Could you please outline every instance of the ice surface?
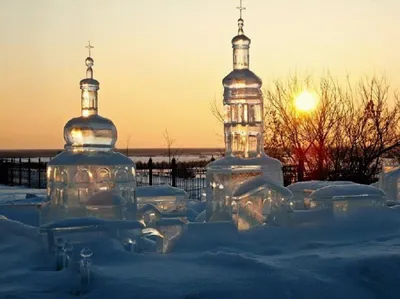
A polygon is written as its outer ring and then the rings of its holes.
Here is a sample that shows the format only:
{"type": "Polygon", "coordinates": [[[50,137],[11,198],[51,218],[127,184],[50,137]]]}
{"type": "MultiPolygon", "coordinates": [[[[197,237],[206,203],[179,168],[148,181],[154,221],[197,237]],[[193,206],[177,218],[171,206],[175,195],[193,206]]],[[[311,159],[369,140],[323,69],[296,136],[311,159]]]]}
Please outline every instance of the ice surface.
{"type": "Polygon", "coordinates": [[[25,199],[29,196],[29,197],[34,196],[43,196],[47,194],[47,190],[45,189],[33,189],[21,187],[12,187],[8,186],[0,185],[0,204],[5,202],[6,201],[10,201],[25,199]]]}
{"type": "MultiPolygon", "coordinates": [[[[377,213],[358,214],[355,218],[328,223],[323,226],[283,227],[264,227],[243,233],[238,238],[236,232],[223,231],[215,226],[205,234],[186,234],[175,244],[174,251],[167,255],[127,253],[122,245],[105,238],[85,244],[76,249],[78,257],[80,249],[88,246],[93,252],[93,284],[84,298],[183,298],[317,298],[334,299],[361,298],[398,299],[398,282],[400,278],[400,211],[388,209],[377,213]]],[[[79,274],[71,270],[54,271],[54,258],[36,238],[31,228],[11,223],[7,225],[0,224],[0,297],[33,298],[71,298],[79,293],[79,274]],[[10,231],[13,225],[19,227],[10,231]]]]}

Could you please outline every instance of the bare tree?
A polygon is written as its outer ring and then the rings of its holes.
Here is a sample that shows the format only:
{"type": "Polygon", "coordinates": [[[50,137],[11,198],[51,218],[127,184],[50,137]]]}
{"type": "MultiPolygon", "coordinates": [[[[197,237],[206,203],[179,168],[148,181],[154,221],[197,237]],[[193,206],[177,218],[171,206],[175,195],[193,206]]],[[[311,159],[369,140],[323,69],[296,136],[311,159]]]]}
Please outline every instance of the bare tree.
{"type": "Polygon", "coordinates": [[[390,93],[390,87],[384,77],[379,78],[373,77],[374,78],[361,80],[352,94],[348,98],[346,104],[346,108],[341,125],[337,129],[341,136],[336,141],[340,140],[341,144],[336,144],[331,150],[331,160],[336,166],[340,166],[340,171],[334,168],[333,178],[336,179],[343,177],[356,181],[368,183],[375,177],[380,170],[381,163],[383,158],[388,157],[400,149],[400,103],[397,93],[390,93]]]}
{"type": "Polygon", "coordinates": [[[210,109],[212,113],[214,116],[218,121],[219,122],[223,124],[224,122],[224,115],[222,111],[223,108],[218,103],[216,99],[216,97],[214,100],[210,102],[210,109]]]}
{"type": "Polygon", "coordinates": [[[129,158],[129,142],[131,138],[131,135],[129,135],[126,142],[126,154],[129,158]]]}
{"type": "Polygon", "coordinates": [[[287,164],[294,164],[298,166],[298,179],[303,181],[307,154],[310,149],[312,144],[306,133],[306,125],[309,119],[309,115],[301,113],[297,110],[294,104],[294,99],[297,94],[304,89],[309,86],[309,82],[308,78],[302,81],[296,75],[289,78],[286,84],[278,80],[274,82],[273,88],[264,92],[265,96],[265,103],[269,103],[265,107],[265,149],[268,154],[279,159],[287,164]]]}
{"type": "Polygon", "coordinates": [[[169,165],[171,163],[171,159],[177,156],[181,155],[181,146],[174,148],[172,146],[176,144],[176,140],[172,137],[169,134],[168,130],[166,128],[164,132],[162,132],[162,134],[164,139],[167,147],[167,152],[169,165]]]}
{"type": "Polygon", "coordinates": [[[265,92],[266,97],[266,116],[265,120],[266,150],[269,154],[281,160],[286,164],[293,163],[298,166],[298,179],[302,181],[306,177],[314,179],[349,179],[360,182],[368,182],[378,173],[382,158],[389,152],[394,152],[399,147],[400,115],[399,101],[397,95],[390,96],[389,87],[384,78],[373,78],[369,80],[362,80],[354,90],[348,79],[346,85],[341,85],[330,76],[319,79],[317,84],[309,78],[302,80],[295,76],[288,80],[285,84],[280,81],[276,81],[274,87],[265,92]],[[307,114],[299,113],[294,106],[294,98],[302,89],[311,89],[317,91],[319,102],[315,110],[307,114]],[[392,98],[395,105],[389,105],[392,98]]]}

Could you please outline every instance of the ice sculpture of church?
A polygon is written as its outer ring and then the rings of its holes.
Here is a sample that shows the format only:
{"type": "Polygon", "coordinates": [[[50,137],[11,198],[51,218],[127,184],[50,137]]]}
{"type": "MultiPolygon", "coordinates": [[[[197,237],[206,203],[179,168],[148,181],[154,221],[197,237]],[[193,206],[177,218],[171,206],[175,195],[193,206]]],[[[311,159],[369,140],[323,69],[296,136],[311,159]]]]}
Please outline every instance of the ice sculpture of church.
{"type": "Polygon", "coordinates": [[[233,53],[233,70],[223,79],[224,93],[224,122],[225,156],[221,159],[215,161],[207,165],[206,214],[206,222],[233,221],[241,231],[266,222],[278,222],[278,217],[282,210],[282,205],[288,204],[288,199],[292,196],[290,191],[283,186],[282,162],[265,155],[264,148],[263,96],[260,89],[262,85],[262,80],[249,69],[249,48],[251,40],[244,34],[243,27],[242,11],[244,8],[240,5],[240,17],[238,21],[238,34],[232,39],[233,53]]]}
{"type": "Polygon", "coordinates": [[[98,98],[99,82],[93,78],[93,68],[94,61],[91,57],[90,51],[92,47],[89,43],[89,55],[86,59],[86,78],[80,81],[81,97],[81,116],[69,120],[64,128],[65,150],[49,161],[47,171],[47,181],[48,201],[46,205],[44,222],[54,220],[87,216],[109,219],[130,219],[135,217],[136,201],[135,192],[136,184],[135,165],[132,160],[114,150],[117,139],[117,130],[112,121],[98,114],[98,98]]]}

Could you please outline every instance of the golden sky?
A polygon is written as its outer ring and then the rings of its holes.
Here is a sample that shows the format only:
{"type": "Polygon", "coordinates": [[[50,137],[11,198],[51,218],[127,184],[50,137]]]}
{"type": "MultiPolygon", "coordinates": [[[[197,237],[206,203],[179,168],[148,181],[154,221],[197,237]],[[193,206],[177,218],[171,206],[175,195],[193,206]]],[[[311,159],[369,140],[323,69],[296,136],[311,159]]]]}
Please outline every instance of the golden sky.
{"type": "MultiPolygon", "coordinates": [[[[99,101],[99,114],[113,120],[118,129],[119,139],[117,146],[125,148],[127,137],[131,135],[129,147],[164,147],[162,133],[166,128],[181,147],[211,147],[224,145],[220,136],[224,130],[211,113],[209,103],[215,99],[222,101],[222,78],[232,70],[232,51],[230,41],[237,32],[238,7],[239,1],[231,0],[0,0],[0,148],[60,148],[64,145],[63,126],[71,118],[80,115],[80,95],[79,82],[85,75],[86,44],[89,39],[94,47],[92,55],[95,61],[94,76],[100,82],[99,101]]],[[[400,87],[400,25],[398,20],[400,1],[396,0],[244,0],[245,34],[252,39],[250,68],[262,78],[265,86],[275,78],[283,78],[296,71],[319,75],[329,69],[334,76],[343,77],[349,73],[352,77],[385,73],[394,87],[400,87]]]]}

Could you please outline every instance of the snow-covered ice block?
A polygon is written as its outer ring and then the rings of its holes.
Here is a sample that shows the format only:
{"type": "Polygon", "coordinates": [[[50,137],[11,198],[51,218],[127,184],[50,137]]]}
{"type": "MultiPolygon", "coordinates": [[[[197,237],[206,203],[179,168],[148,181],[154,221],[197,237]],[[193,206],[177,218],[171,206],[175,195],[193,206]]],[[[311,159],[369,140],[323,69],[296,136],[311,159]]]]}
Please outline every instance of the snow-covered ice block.
{"type": "Polygon", "coordinates": [[[144,210],[146,206],[151,205],[155,207],[154,211],[159,211],[161,217],[186,217],[188,201],[189,196],[184,190],[180,189],[167,185],[160,185],[158,186],[147,186],[137,187],[136,192],[137,205],[138,209],[138,214],[142,215],[144,210]]]}
{"type": "Polygon", "coordinates": [[[35,195],[31,197],[22,199],[15,199],[9,198],[6,200],[0,202],[0,214],[4,215],[10,219],[21,222],[25,224],[35,226],[39,226],[40,222],[41,212],[40,210],[44,197],[39,197],[35,195]]]}
{"type": "Polygon", "coordinates": [[[310,196],[311,200],[310,205],[310,209],[332,209],[335,216],[340,216],[340,215],[355,211],[359,208],[372,207],[384,207],[386,202],[386,196],[383,191],[375,187],[369,185],[355,184],[351,184],[347,185],[333,185],[324,187],[313,192],[310,196]]]}
{"type": "Polygon", "coordinates": [[[292,197],[292,193],[286,188],[265,176],[257,176],[238,185],[234,190],[232,198],[231,209],[232,217],[239,230],[246,230],[255,226],[261,225],[265,222],[272,225],[284,225],[287,221],[288,215],[290,208],[290,200],[292,197]]]}
{"type": "Polygon", "coordinates": [[[109,236],[119,238],[121,237],[121,232],[126,230],[133,231],[141,231],[145,226],[142,222],[131,220],[107,220],[87,217],[85,218],[73,218],[56,221],[44,224],[40,228],[40,232],[46,234],[49,248],[50,250],[54,245],[55,235],[64,234],[77,234],[79,240],[81,233],[103,232],[107,233],[109,236]]]}
{"type": "Polygon", "coordinates": [[[313,180],[309,181],[304,181],[295,183],[286,187],[293,193],[292,203],[293,201],[293,208],[296,210],[300,210],[309,209],[311,200],[310,195],[313,192],[319,189],[327,186],[336,185],[341,185],[356,184],[350,181],[324,181],[313,180]]]}
{"type": "Polygon", "coordinates": [[[42,224],[49,222],[59,220],[72,218],[93,217],[101,219],[118,220],[132,220],[136,219],[136,203],[128,201],[122,196],[118,190],[111,189],[106,191],[100,191],[89,197],[85,203],[78,206],[68,206],[68,204],[62,204],[56,205],[51,201],[46,202],[43,206],[42,211],[42,224]]]}

